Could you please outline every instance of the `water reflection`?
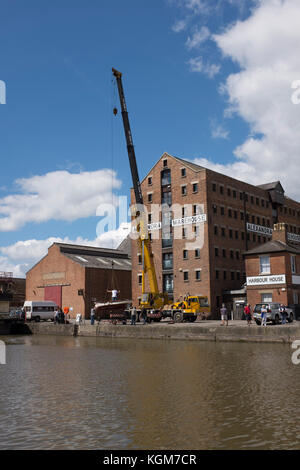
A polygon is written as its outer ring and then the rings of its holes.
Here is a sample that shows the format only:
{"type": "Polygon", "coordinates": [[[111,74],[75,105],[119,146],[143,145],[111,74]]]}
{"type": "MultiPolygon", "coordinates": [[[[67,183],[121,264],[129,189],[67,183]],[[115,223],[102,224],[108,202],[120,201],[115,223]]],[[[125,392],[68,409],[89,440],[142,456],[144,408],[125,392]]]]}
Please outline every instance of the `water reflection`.
{"type": "Polygon", "coordinates": [[[292,365],[290,345],[282,345],[143,340],[104,338],[45,337],[31,336],[9,340],[7,348],[7,365],[0,368],[1,393],[0,398],[0,448],[113,449],[248,449],[299,448],[299,407],[300,403],[299,382],[300,366],[292,365]]]}

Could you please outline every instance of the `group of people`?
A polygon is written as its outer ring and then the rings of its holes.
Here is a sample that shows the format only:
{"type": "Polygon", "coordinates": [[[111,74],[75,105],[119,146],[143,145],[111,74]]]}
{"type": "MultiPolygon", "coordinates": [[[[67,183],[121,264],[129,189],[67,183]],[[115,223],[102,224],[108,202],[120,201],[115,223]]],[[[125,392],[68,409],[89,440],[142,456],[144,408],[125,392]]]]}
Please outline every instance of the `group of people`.
{"type": "MultiPolygon", "coordinates": [[[[248,303],[244,308],[244,313],[248,326],[252,325],[251,324],[251,320],[253,320],[253,314],[251,309],[251,305],[248,303]]],[[[228,326],[228,314],[227,309],[224,303],[223,303],[221,308],[220,311],[222,323],[221,324],[223,327],[224,325],[228,326]]],[[[262,305],[261,310],[260,308],[261,318],[261,326],[266,326],[267,324],[267,313],[268,313],[266,305],[262,305]]],[[[282,303],[279,309],[282,319],[282,324],[286,324],[287,317],[288,315],[286,309],[286,308],[282,303]]]]}
{"type": "Polygon", "coordinates": [[[64,313],[61,308],[57,308],[54,313],[54,323],[57,324],[55,323],[63,324],[68,323],[69,319],[69,311],[66,310],[64,313]]]}

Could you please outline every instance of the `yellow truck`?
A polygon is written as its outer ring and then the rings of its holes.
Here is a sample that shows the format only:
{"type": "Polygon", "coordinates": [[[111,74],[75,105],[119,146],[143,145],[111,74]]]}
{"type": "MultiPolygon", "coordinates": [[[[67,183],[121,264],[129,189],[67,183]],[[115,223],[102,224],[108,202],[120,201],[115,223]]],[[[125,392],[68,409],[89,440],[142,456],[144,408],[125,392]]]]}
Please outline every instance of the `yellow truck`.
{"type": "Polygon", "coordinates": [[[184,297],[184,299],[174,303],[169,306],[165,306],[162,312],[162,317],[171,317],[175,323],[180,323],[186,321],[193,322],[197,319],[198,315],[201,319],[206,318],[210,315],[210,308],[208,298],[207,296],[195,296],[189,295],[184,297]]]}

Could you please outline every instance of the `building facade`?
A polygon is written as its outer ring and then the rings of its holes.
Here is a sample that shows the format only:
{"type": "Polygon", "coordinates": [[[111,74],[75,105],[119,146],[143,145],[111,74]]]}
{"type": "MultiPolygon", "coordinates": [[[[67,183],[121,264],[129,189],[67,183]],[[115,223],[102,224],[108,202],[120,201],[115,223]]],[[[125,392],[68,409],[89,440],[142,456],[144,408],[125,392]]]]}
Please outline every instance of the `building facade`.
{"type": "Polygon", "coordinates": [[[116,289],[120,291],[119,296],[120,300],[131,300],[131,262],[130,255],[121,248],[117,250],[59,243],[54,243],[48,250],[48,254],[27,272],[26,279],[26,300],[53,300],[60,308],[69,307],[71,318],[75,318],[77,313],[81,313],[84,318],[89,318],[92,305],[96,302],[109,301],[111,297],[109,290],[116,289]]]}
{"type": "Polygon", "coordinates": [[[13,272],[0,272],[0,314],[3,313],[7,314],[10,310],[17,309],[23,306],[25,298],[25,279],[19,278],[14,277],[13,272]]]}
{"type": "MultiPolygon", "coordinates": [[[[260,186],[251,185],[165,153],[142,181],[141,186],[145,205],[148,212],[148,227],[153,249],[155,265],[160,289],[168,292],[175,301],[186,294],[197,295],[207,295],[211,304],[212,318],[218,318],[220,305],[225,299],[231,309],[228,293],[241,290],[246,281],[245,261],[242,253],[265,243],[271,238],[274,223],[283,222],[287,223],[289,243],[300,247],[300,204],[285,196],[280,181],[260,186]]],[[[132,278],[133,300],[138,304],[141,294],[141,277],[142,261],[136,241],[132,239],[132,278]]]]}
{"type": "Polygon", "coordinates": [[[285,305],[295,306],[298,311],[298,307],[300,300],[300,245],[298,249],[289,243],[288,238],[286,224],[280,223],[274,225],[272,240],[264,244],[245,253],[245,260],[247,279],[247,300],[252,306],[258,303],[277,302],[282,303],[285,305]]]}

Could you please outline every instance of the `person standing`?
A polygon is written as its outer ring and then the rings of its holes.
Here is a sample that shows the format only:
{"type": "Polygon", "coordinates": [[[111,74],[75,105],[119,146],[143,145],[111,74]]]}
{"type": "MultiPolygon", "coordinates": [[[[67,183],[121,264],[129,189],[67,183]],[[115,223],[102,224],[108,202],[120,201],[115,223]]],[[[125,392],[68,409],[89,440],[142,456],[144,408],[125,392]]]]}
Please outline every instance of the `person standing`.
{"type": "Polygon", "coordinates": [[[59,311],[57,308],[54,313],[54,324],[58,323],[59,319],[59,311]]]}
{"type": "Polygon", "coordinates": [[[95,312],[95,307],[93,306],[91,310],[91,314],[90,317],[91,321],[91,325],[94,325],[95,320],[95,316],[96,310],[95,312]]]}
{"type": "Polygon", "coordinates": [[[137,313],[136,308],[137,307],[133,306],[131,308],[131,325],[136,325],[136,315],[137,313]]]}
{"type": "Polygon", "coordinates": [[[113,302],[117,301],[118,295],[121,292],[116,289],[111,289],[113,290],[108,290],[106,291],[112,293],[112,302],[113,302]]]}
{"type": "Polygon", "coordinates": [[[265,305],[262,305],[261,310],[261,326],[267,326],[267,310],[265,305]]]}
{"type": "Polygon", "coordinates": [[[287,314],[287,312],[285,307],[282,303],[279,309],[280,314],[281,312],[282,321],[282,325],[285,324],[286,324],[287,314]]]}
{"type": "Polygon", "coordinates": [[[227,309],[224,303],[223,302],[221,309],[220,309],[222,324],[221,322],[221,326],[225,326],[224,325],[228,326],[228,316],[227,309]]]}
{"type": "Polygon", "coordinates": [[[251,309],[250,304],[247,304],[244,309],[244,313],[247,321],[248,326],[252,325],[251,324],[251,309]]]}

